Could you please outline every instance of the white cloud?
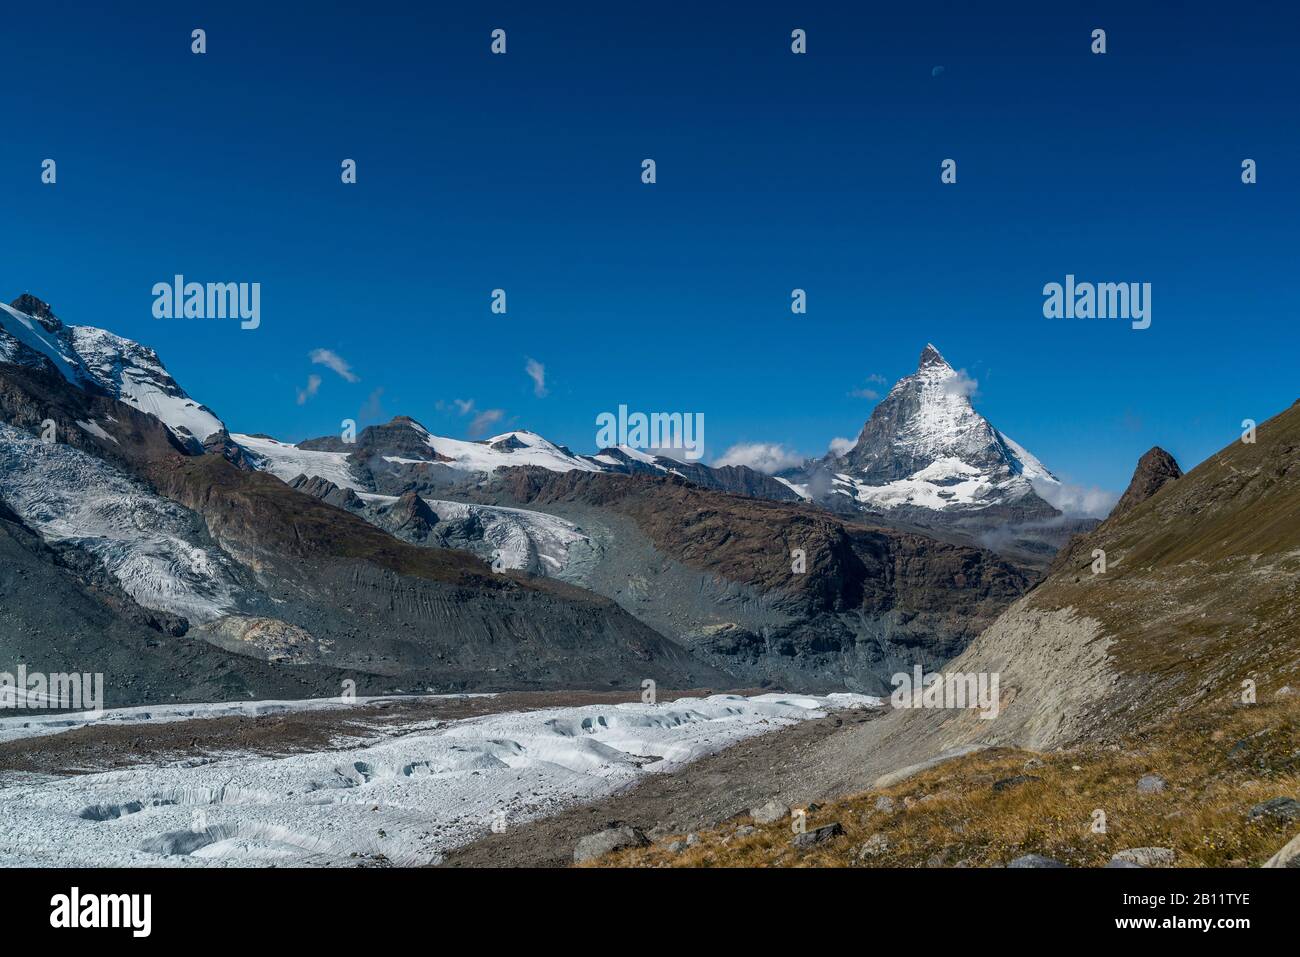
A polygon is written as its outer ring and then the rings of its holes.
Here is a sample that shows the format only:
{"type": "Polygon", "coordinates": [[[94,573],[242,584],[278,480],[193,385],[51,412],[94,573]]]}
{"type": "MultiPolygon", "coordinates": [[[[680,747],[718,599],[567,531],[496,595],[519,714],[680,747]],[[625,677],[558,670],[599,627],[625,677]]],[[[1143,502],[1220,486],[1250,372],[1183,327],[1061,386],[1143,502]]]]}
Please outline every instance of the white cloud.
{"type": "Polygon", "coordinates": [[[320,376],[314,374],[309,375],[306,387],[297,391],[297,404],[303,405],[317,394],[322,381],[320,376]]]}
{"type": "Polygon", "coordinates": [[[531,358],[527,358],[525,368],[526,373],[534,382],[534,395],[540,398],[547,396],[547,390],[545,382],[545,366],[541,363],[531,358]]]}
{"type": "Polygon", "coordinates": [[[504,416],[504,411],[500,409],[487,409],[477,413],[468,426],[467,433],[472,439],[484,434],[504,416]]]}
{"type": "Polygon", "coordinates": [[[1075,517],[1105,518],[1119,498],[1117,493],[1096,487],[1086,487],[1064,483],[1034,482],[1034,490],[1050,504],[1068,516],[1075,517]]]}
{"type": "Polygon", "coordinates": [[[382,386],[373,390],[360,410],[358,417],[361,422],[375,421],[382,418],[382,397],[384,390],[382,386]]]}
{"type": "Polygon", "coordinates": [[[834,437],[829,444],[828,451],[837,457],[841,457],[856,445],[856,439],[841,437],[834,437]]]}
{"type": "Polygon", "coordinates": [[[944,388],[949,394],[963,396],[970,400],[978,396],[978,381],[967,374],[966,370],[956,370],[955,375],[945,381],[944,388]]]}
{"type": "Polygon", "coordinates": [[[773,443],[740,443],[730,447],[712,464],[716,467],[729,466],[747,466],[762,473],[771,474],[801,464],[802,457],[781,445],[773,443]]]}
{"type": "MultiPolygon", "coordinates": [[[[872,400],[879,399],[880,395],[878,391],[868,386],[853,389],[849,394],[851,397],[872,400]]],[[[871,374],[865,379],[868,384],[883,385],[887,383],[885,377],[879,374],[871,374]]]]}
{"type": "Polygon", "coordinates": [[[329,349],[317,348],[308,353],[312,363],[326,366],[350,383],[359,382],[359,377],[352,371],[349,363],[336,353],[329,349]]]}

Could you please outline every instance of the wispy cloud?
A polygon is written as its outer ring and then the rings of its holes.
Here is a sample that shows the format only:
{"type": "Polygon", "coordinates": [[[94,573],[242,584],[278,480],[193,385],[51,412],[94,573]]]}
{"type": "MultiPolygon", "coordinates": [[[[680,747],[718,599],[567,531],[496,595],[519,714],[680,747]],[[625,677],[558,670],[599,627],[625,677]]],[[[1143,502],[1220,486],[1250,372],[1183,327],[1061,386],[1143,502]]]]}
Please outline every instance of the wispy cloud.
{"type": "Polygon", "coordinates": [[[525,372],[533,381],[534,385],[534,393],[536,397],[543,398],[548,394],[545,382],[545,366],[531,357],[526,359],[525,372]]]}
{"type": "Polygon", "coordinates": [[[354,383],[360,381],[359,377],[352,370],[348,362],[332,350],[321,348],[316,348],[309,353],[309,357],[312,363],[326,366],[350,383],[354,383]]]}
{"type": "Polygon", "coordinates": [[[867,377],[866,381],[868,385],[852,390],[849,394],[851,397],[872,400],[878,399],[880,394],[877,390],[870,387],[870,385],[884,385],[887,381],[884,376],[877,374],[873,374],[867,377]]]}
{"type": "Polygon", "coordinates": [[[1050,504],[1068,516],[1077,517],[1106,518],[1119,497],[1117,493],[1094,486],[1088,487],[1066,483],[1034,482],[1033,486],[1035,491],[1050,504]]]}
{"type": "Polygon", "coordinates": [[[359,411],[359,422],[373,422],[383,419],[382,398],[384,390],[382,386],[372,391],[359,411]]]}
{"type": "Polygon", "coordinates": [[[446,403],[439,401],[436,407],[440,410],[448,410],[452,407],[461,416],[473,416],[467,427],[467,433],[470,438],[478,438],[488,431],[505,416],[504,410],[497,408],[479,409],[474,399],[453,399],[450,408],[446,403]]]}
{"type": "Polygon", "coordinates": [[[471,421],[467,429],[467,433],[471,438],[476,438],[484,434],[504,416],[504,411],[500,409],[487,409],[478,412],[471,421]]]}
{"type": "Polygon", "coordinates": [[[779,444],[773,443],[739,443],[728,448],[719,459],[713,463],[715,467],[729,466],[747,466],[762,473],[771,474],[800,464],[804,460],[799,455],[779,444]]]}
{"type": "Polygon", "coordinates": [[[311,374],[308,378],[307,384],[304,388],[297,390],[297,405],[304,405],[307,401],[315,396],[319,390],[322,380],[319,375],[311,374]]]}
{"type": "Polygon", "coordinates": [[[851,438],[843,437],[836,437],[831,439],[828,447],[828,451],[837,457],[841,457],[856,445],[856,440],[851,438]]]}

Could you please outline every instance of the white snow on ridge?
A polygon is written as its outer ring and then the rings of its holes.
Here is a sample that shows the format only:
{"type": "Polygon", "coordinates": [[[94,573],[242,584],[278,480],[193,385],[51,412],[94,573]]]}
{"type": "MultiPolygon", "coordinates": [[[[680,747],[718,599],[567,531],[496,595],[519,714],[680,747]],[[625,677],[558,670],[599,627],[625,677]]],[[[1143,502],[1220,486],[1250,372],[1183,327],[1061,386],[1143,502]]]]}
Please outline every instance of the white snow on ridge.
{"type": "Polygon", "coordinates": [[[72,541],[97,557],[125,591],[144,607],[182,615],[194,622],[208,622],[234,609],[239,591],[227,558],[214,548],[195,543],[194,516],[181,506],[163,499],[109,463],[61,443],[46,443],[19,429],[0,422],[0,497],[47,541],[72,541]]]}
{"type": "Polygon", "coordinates": [[[573,470],[600,471],[600,467],[588,459],[568,452],[535,433],[522,430],[504,433],[479,442],[453,439],[434,435],[413,421],[410,427],[420,434],[430,449],[446,460],[439,463],[448,467],[462,470],[489,473],[498,468],[514,466],[537,466],[553,471],[565,472],[573,470]],[[503,448],[492,448],[499,443],[503,448]]]}
{"type": "MultiPolygon", "coordinates": [[[[87,377],[81,368],[78,357],[58,336],[50,332],[36,319],[23,313],[0,301],[0,331],[23,346],[48,358],[65,378],[80,387],[87,377]]],[[[5,342],[5,358],[13,360],[13,343],[5,342]]]]}
{"type": "Polygon", "coordinates": [[[1059,480],[1033,455],[1020,445],[999,431],[998,435],[1013,454],[1020,464],[1023,477],[1029,480],[1059,484],[1059,480]]]}
{"type": "Polygon", "coordinates": [[[183,440],[192,438],[201,442],[210,435],[224,429],[222,422],[208,409],[188,396],[168,373],[152,349],[99,328],[54,323],[56,331],[52,331],[38,319],[0,302],[0,360],[19,361],[16,343],[49,359],[67,381],[80,388],[94,384],[121,401],[158,418],[183,440]]]}
{"type": "Polygon", "coordinates": [[[242,434],[232,434],[232,439],[246,450],[256,456],[258,467],[288,482],[302,474],[312,477],[320,477],[332,482],[339,487],[359,491],[364,489],[355,476],[347,460],[349,453],[300,449],[295,446],[272,439],[242,434]]]}
{"type": "Polygon", "coordinates": [[[220,419],[208,409],[188,396],[168,373],[153,350],[102,329],[85,326],[69,326],[72,341],[87,373],[99,384],[121,401],[157,418],[184,438],[186,433],[199,441],[226,428],[220,419]]]}
{"type": "Polygon", "coordinates": [[[785,485],[803,500],[811,501],[812,497],[808,490],[808,483],[797,484],[779,476],[772,476],[779,482],[785,485]]]}
{"type": "Polygon", "coordinates": [[[801,696],[770,694],[749,698],[721,695],[649,705],[639,702],[496,714],[446,723],[424,722],[377,732],[382,736],[361,746],[276,757],[240,755],[206,763],[201,760],[76,776],[0,775],[0,866],[354,866],[360,859],[380,855],[396,866],[435,863],[448,850],[484,835],[495,823],[518,824],[618,792],[652,774],[673,771],[692,760],[745,739],[839,709],[879,705],[879,699],[859,695],[801,696]]]}

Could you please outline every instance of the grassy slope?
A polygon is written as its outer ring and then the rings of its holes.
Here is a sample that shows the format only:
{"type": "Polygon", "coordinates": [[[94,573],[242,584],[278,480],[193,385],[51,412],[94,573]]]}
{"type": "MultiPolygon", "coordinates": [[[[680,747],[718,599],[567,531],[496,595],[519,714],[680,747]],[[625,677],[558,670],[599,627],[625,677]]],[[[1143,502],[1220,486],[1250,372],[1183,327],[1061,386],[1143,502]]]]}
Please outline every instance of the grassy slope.
{"type": "Polygon", "coordinates": [[[808,851],[793,848],[790,820],[759,826],[748,836],[736,836],[737,826],[753,823],[745,816],[701,835],[700,843],[676,855],[667,846],[683,835],[673,835],[649,847],[606,855],[595,866],[905,866],[1001,866],[1022,854],[1040,853],[1073,866],[1104,866],[1119,849],[1160,846],[1176,851],[1175,867],[1259,866],[1293,836],[1297,825],[1246,817],[1250,807],[1278,796],[1300,797],[1300,693],[1251,706],[1211,706],[1109,745],[1097,744],[1039,755],[1016,749],[994,749],[951,761],[893,786],[841,799],[808,813],[807,829],[839,821],[846,833],[808,851]],[[1164,777],[1169,785],[1161,793],[1139,794],[1135,782],[1150,772],[1164,777]],[[864,842],[879,833],[888,847],[877,856],[858,857],[864,842]],[[1106,812],[1106,834],[1091,832],[1096,809],[1106,812]],[[1017,775],[1038,778],[995,790],[993,784],[1017,775]],[[881,794],[895,801],[892,812],[875,809],[881,794]]]}
{"type": "Polygon", "coordinates": [[[1123,716],[1108,715],[1105,726],[1120,732],[1205,699],[1236,694],[1245,678],[1275,689],[1300,671],[1300,406],[1294,405],[1261,426],[1254,445],[1236,441],[1129,513],[1107,522],[1078,542],[1057,562],[1056,571],[1031,597],[1038,608],[1072,607],[1100,621],[1115,640],[1109,652],[1128,689],[1123,716]],[[1105,575],[1091,574],[1094,548],[1105,549],[1108,566],[1105,575]]]}
{"type": "MultiPolygon", "coordinates": [[[[945,763],[881,791],[847,797],[809,815],[809,828],[838,820],[847,834],[806,852],[792,849],[788,822],[760,827],[751,836],[735,837],[736,821],[705,835],[700,845],[676,856],[664,844],[611,856],[601,864],[651,866],[1001,865],[1025,853],[1041,853],[1075,865],[1103,866],[1117,849],[1146,846],[1172,847],[1181,866],[1259,865],[1292,837],[1298,826],[1247,820],[1247,809],[1272,797],[1300,797],[1300,695],[1277,696],[1280,686],[1300,684],[1300,411],[1299,403],[1260,426],[1256,444],[1235,442],[1139,506],[1072,543],[1049,578],[1026,601],[1038,610],[1072,609],[1103,624],[1115,682],[1111,691],[1091,704],[1088,733],[1071,748],[1040,754],[998,747],[945,763]],[[1160,794],[1139,795],[1134,784],[1146,772],[1163,775],[1171,786],[1160,794]],[[889,850],[859,862],[857,850],[876,832],[885,836],[889,850]],[[1089,828],[1095,808],[1107,812],[1109,832],[1096,836],[1089,828]],[[1259,704],[1241,705],[1242,681],[1256,681],[1259,704]],[[1094,547],[1107,551],[1107,573],[1091,574],[1094,547]],[[879,793],[894,798],[900,809],[888,814],[873,810],[879,793]],[[1020,774],[1039,778],[995,791],[992,783],[1020,774]]],[[[1019,693],[1038,696],[1056,689],[1024,685],[1019,693]]]]}

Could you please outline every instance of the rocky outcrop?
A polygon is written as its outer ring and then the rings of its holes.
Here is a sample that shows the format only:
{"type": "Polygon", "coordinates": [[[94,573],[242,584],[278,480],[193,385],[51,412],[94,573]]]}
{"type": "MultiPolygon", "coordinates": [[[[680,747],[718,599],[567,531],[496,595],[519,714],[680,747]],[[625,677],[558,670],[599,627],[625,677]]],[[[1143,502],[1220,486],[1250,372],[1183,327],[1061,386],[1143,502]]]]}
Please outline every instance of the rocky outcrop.
{"type": "Polygon", "coordinates": [[[246,451],[232,439],[227,430],[223,429],[210,435],[202,444],[204,454],[220,455],[236,467],[248,471],[254,470],[255,466],[252,460],[246,451]]]}
{"type": "Polygon", "coordinates": [[[308,477],[304,474],[300,474],[288,483],[290,487],[308,494],[335,507],[350,510],[360,509],[364,507],[364,503],[353,490],[341,488],[334,483],[319,476],[308,477]]]}
{"type": "Polygon", "coordinates": [[[1160,447],[1154,447],[1141,457],[1128,487],[1110,513],[1109,518],[1116,518],[1123,515],[1151,497],[1168,483],[1182,477],[1183,473],[1174,457],[1160,447]]]}
{"type": "Polygon", "coordinates": [[[420,496],[413,491],[407,491],[394,502],[375,510],[373,521],[391,533],[406,541],[421,543],[429,540],[440,518],[420,496]]]}

